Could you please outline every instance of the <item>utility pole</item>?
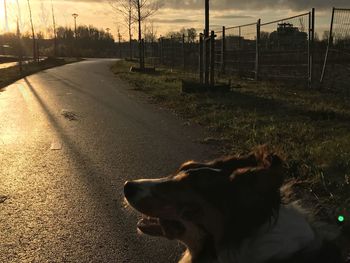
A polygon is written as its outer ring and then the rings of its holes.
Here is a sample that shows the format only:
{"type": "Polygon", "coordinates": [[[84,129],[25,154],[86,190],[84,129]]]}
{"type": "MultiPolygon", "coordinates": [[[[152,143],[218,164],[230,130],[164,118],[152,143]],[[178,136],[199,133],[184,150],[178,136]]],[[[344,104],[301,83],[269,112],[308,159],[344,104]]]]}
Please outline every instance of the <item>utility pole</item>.
{"type": "Polygon", "coordinates": [[[73,13],[72,15],[74,19],[74,30],[75,42],[74,40],[75,44],[75,46],[74,44],[75,48],[74,52],[76,56],[77,57],[78,57],[77,54],[77,25],[76,21],[78,16],[80,16],[76,13],[73,13]]]}
{"type": "Polygon", "coordinates": [[[74,23],[75,31],[74,30],[75,34],[75,39],[77,39],[77,27],[76,20],[79,15],[75,13],[72,14],[72,15],[74,19],[74,23]]]}
{"type": "Polygon", "coordinates": [[[54,40],[54,55],[56,58],[57,54],[57,39],[56,24],[55,20],[54,9],[52,0],[51,0],[52,14],[53,24],[54,40]]]}

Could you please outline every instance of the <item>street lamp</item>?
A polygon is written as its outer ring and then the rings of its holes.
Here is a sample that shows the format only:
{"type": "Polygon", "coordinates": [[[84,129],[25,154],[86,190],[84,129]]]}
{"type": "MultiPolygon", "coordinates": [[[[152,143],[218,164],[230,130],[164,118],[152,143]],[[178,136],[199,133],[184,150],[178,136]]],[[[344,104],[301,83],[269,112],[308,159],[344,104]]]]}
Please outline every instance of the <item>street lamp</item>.
{"type": "Polygon", "coordinates": [[[72,14],[72,15],[74,19],[75,31],[75,38],[77,38],[77,27],[76,20],[79,15],[75,13],[72,14]]]}
{"type": "Polygon", "coordinates": [[[106,28],[107,33],[109,34],[109,33],[111,29],[110,28],[106,28]]]}

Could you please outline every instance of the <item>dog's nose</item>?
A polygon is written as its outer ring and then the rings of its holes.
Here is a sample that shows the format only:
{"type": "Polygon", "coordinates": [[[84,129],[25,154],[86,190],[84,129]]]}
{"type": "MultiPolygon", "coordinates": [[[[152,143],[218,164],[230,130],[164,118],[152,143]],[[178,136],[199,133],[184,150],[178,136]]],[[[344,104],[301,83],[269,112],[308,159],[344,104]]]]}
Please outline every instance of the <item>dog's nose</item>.
{"type": "Polygon", "coordinates": [[[136,183],[127,181],[124,186],[124,196],[128,199],[134,197],[138,190],[137,184],[136,183]]]}

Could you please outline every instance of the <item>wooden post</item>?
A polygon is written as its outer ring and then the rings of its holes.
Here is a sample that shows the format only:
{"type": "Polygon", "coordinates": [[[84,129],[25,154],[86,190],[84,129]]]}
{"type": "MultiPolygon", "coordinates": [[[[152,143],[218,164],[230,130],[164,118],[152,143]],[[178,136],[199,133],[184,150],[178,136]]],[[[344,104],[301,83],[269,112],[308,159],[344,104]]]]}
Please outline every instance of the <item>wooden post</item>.
{"type": "Polygon", "coordinates": [[[185,46],[185,34],[183,34],[182,37],[182,48],[183,64],[183,69],[185,69],[186,65],[186,61],[185,46]]]}
{"type": "Polygon", "coordinates": [[[214,87],[215,83],[215,48],[215,32],[213,31],[211,31],[210,40],[210,86],[213,87],[214,87]]]}
{"type": "Polygon", "coordinates": [[[222,31],[222,38],[221,55],[221,73],[224,74],[225,74],[226,68],[226,35],[225,30],[226,30],[225,26],[223,26],[222,31]]]}
{"type": "Polygon", "coordinates": [[[333,27],[334,17],[335,9],[333,6],[332,13],[331,22],[329,34],[327,49],[326,53],[323,67],[320,81],[320,85],[322,85],[325,76],[326,70],[328,57],[330,49],[333,45],[333,27]]]}
{"type": "Polygon", "coordinates": [[[203,69],[203,61],[204,63],[203,54],[203,47],[204,43],[203,40],[204,36],[201,32],[199,38],[199,74],[200,84],[203,84],[204,80],[203,75],[204,74],[203,69]]]}
{"type": "Polygon", "coordinates": [[[259,80],[259,75],[260,53],[260,32],[261,20],[260,18],[257,22],[257,27],[256,44],[256,53],[255,70],[255,79],[256,81],[259,80]]]}

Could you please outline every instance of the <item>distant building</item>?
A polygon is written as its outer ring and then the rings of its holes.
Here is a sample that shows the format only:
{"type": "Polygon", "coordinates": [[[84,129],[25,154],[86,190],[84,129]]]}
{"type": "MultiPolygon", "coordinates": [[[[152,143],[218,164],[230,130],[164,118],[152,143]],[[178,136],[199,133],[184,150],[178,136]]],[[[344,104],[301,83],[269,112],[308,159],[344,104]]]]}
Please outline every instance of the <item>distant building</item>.
{"type": "Polygon", "coordinates": [[[268,45],[272,48],[285,49],[289,49],[293,48],[294,49],[306,47],[308,38],[308,34],[304,32],[301,32],[298,27],[294,27],[293,24],[289,23],[279,23],[278,26],[277,31],[272,32],[269,36],[269,41],[268,45]]]}

